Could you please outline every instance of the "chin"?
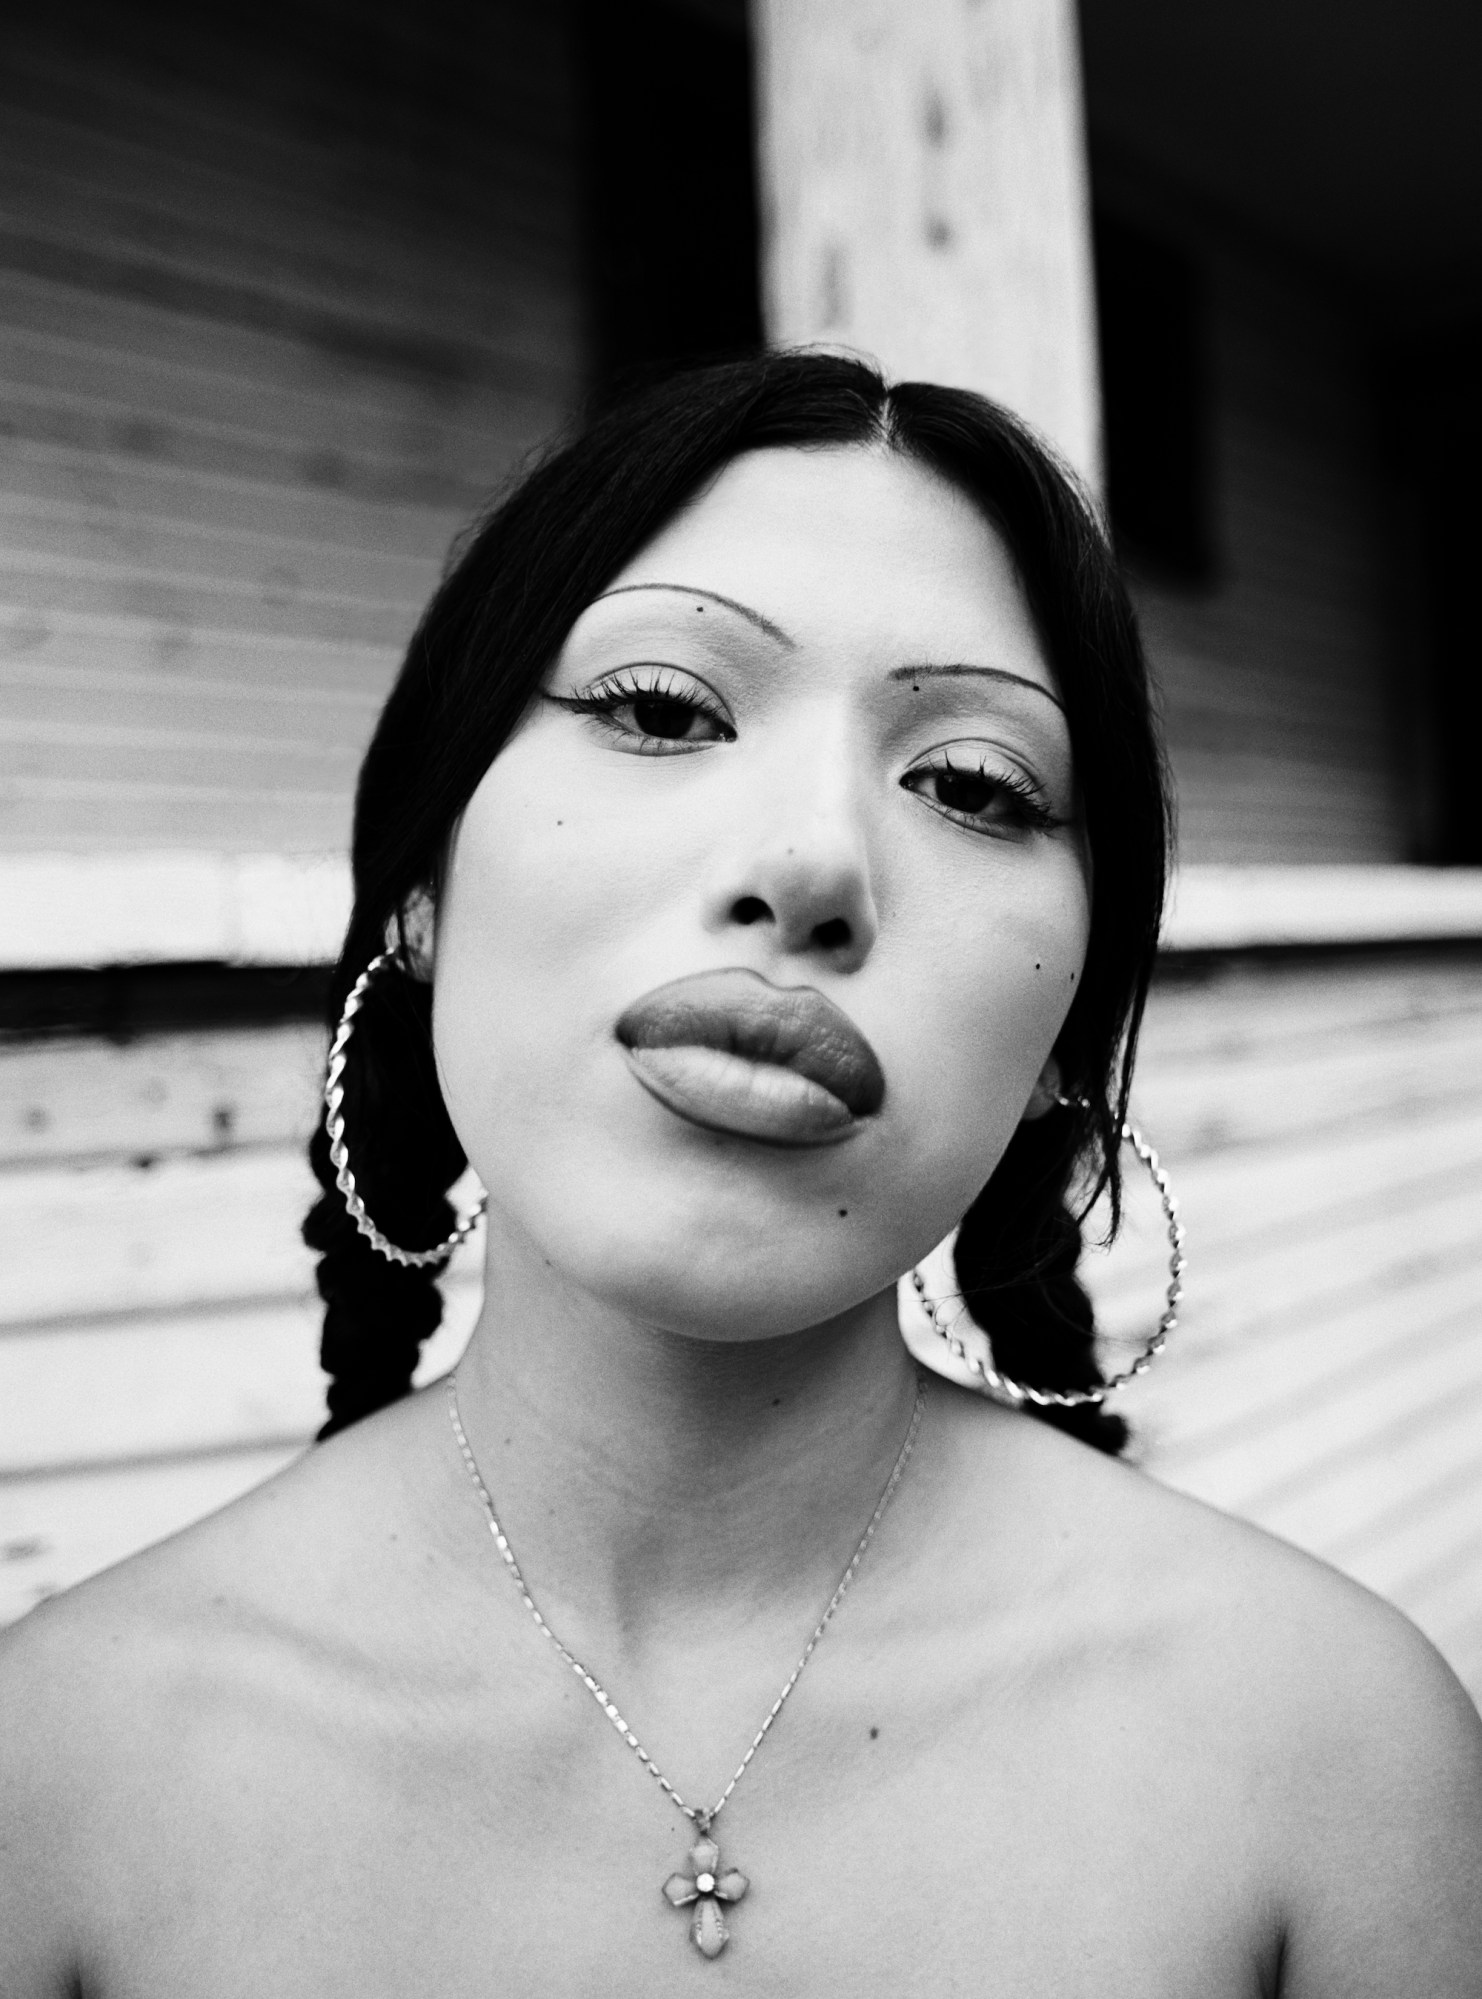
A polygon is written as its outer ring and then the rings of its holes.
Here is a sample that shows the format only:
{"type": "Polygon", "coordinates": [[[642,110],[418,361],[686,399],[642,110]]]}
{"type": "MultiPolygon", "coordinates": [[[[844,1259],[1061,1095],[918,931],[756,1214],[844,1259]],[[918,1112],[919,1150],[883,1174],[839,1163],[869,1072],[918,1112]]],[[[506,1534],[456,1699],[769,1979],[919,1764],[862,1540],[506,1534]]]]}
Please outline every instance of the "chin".
{"type": "MultiPolygon", "coordinates": [[[[774,1248],[765,1260],[729,1260],[711,1254],[677,1268],[671,1251],[657,1250],[651,1258],[632,1257],[618,1269],[608,1260],[586,1280],[586,1287],[610,1308],[663,1331],[714,1344],[736,1344],[789,1337],[844,1315],[894,1284],[894,1274],[872,1282],[854,1257],[837,1259],[841,1268],[795,1252],[779,1258],[774,1248]]],[[[580,1283],[584,1273],[571,1271],[580,1283]]]]}
{"type": "Polygon", "coordinates": [[[781,1337],[827,1321],[884,1292],[948,1233],[982,1184],[984,1161],[965,1133],[944,1163],[941,1119],[918,1145],[896,1120],[884,1119],[841,1144],[813,1146],[763,1144],[691,1125],[654,1104],[623,1073],[618,1091],[554,1092],[559,1109],[537,1120],[507,1095],[502,1119],[489,1121],[485,1164],[470,1147],[492,1203],[567,1281],[602,1306],[636,1321],[702,1339],[731,1342],[781,1337]]]}
{"type": "Polygon", "coordinates": [[[803,1198],[733,1172],[717,1182],[691,1172],[680,1194],[665,1175],[646,1186],[637,1175],[624,1188],[610,1180],[590,1189],[590,1201],[578,1218],[574,1209],[561,1246],[561,1263],[571,1280],[609,1307],[645,1323],[703,1339],[733,1342],[788,1336],[846,1313],[886,1290],[952,1226],[910,1213],[907,1201],[803,1198]]]}

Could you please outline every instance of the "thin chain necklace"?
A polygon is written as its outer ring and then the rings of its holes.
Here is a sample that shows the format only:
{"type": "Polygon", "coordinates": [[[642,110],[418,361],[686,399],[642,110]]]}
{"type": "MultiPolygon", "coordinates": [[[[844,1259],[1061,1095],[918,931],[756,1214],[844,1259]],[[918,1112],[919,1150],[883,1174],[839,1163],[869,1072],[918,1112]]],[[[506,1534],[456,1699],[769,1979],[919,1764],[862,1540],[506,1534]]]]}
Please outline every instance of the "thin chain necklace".
{"type": "Polygon", "coordinates": [[[749,1886],[747,1877],[733,1869],[723,1869],[719,1849],[711,1835],[712,1827],[777,1718],[844,1597],[903,1476],[917,1439],[925,1404],[927,1375],[918,1367],[916,1395],[906,1436],[873,1512],[841,1578],[799,1658],[717,1802],[708,1809],[687,1803],[643,1746],[601,1684],[558,1638],[533,1600],[479,1470],[461,1420],[455,1370],[448,1378],[448,1414],[463,1461],[483,1506],[494,1543],[534,1623],[602,1709],[603,1713],[676,1807],[694,1824],[700,1836],[689,1853],[690,1873],[676,1872],[663,1883],[662,1892],[673,1908],[693,1907],[690,1939],[706,1958],[718,1957],[730,1937],[720,1905],[740,1900],[749,1886]]]}

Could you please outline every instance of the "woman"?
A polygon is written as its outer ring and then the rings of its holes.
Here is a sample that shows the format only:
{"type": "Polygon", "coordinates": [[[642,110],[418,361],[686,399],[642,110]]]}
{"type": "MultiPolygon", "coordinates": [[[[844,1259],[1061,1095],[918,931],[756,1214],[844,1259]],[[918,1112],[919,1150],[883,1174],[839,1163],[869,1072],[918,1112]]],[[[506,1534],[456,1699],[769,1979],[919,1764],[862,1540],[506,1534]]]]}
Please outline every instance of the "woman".
{"type": "Polygon", "coordinates": [[[534,472],[470,542],[424,618],[364,766],[355,825],[356,904],[334,996],[346,1022],[340,1160],[315,1142],[333,1439],[242,1502],[27,1619],[5,1657],[8,1833],[0,1988],[9,1995],[243,1995],[737,1992],[1456,1999],[1479,1990],[1482,1731],[1447,1669],[1398,1615],[1308,1559],[1119,1466],[1120,1424],[1086,1403],[1048,1424],[920,1374],[900,1338],[896,1282],[962,1219],[956,1268],[1005,1372],[1045,1391],[1097,1386],[1071,1200],[1108,1179],[1163,892],[1164,800],[1134,624],[1096,521],[1040,446],[989,404],[828,357],[784,356],[685,378],[608,416],[534,472]],[[431,1264],[465,1160],[488,1191],[486,1302],[455,1385],[406,1396],[419,1342],[438,1318],[431,1264]]]}

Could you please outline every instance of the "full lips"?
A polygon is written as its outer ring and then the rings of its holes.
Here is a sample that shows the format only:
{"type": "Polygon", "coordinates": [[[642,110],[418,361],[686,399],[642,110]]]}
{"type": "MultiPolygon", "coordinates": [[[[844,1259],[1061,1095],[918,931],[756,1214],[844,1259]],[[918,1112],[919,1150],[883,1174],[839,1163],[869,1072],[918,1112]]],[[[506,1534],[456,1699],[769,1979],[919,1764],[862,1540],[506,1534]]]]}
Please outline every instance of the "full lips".
{"type": "Polygon", "coordinates": [[[753,971],[735,968],[682,978],[646,994],[625,1010],[614,1028],[641,1082],[668,1107],[695,1123],[786,1143],[818,1143],[847,1134],[857,1120],[877,1112],[885,1096],[885,1076],[871,1045],[838,1006],[813,987],[777,987],[753,971]]]}

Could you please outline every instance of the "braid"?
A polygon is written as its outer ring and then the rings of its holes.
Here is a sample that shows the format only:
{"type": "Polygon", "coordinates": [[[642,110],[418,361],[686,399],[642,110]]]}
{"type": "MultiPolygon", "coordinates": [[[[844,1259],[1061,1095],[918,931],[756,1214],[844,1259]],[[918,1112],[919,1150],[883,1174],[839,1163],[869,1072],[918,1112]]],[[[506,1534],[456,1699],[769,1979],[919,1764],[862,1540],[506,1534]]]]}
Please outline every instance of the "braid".
{"type": "MultiPolygon", "coordinates": [[[[1045,1390],[1085,1390],[1103,1381],[1094,1348],[1095,1326],[1091,1300],[1075,1274],[1082,1247],[1081,1226],[1066,1197],[1080,1151],[1081,1120],[1055,1113],[1020,1125],[997,1168],[963,1220],[954,1250],[958,1284],[971,1315],[988,1332],[995,1366],[1008,1377],[1045,1390]]],[[[1125,1420],[1093,1404],[1067,1409],[1027,1405],[1028,1412],[1112,1456],[1122,1452],[1129,1435],[1125,1420]]]]}
{"type": "MultiPolygon", "coordinates": [[[[346,1131],[358,1187],[373,1218],[392,1241],[410,1249],[426,1247],[448,1234],[454,1215],[445,1193],[467,1163],[443,1105],[430,1045],[431,988],[389,968],[372,981],[357,1019],[344,1078],[346,1131]]],[[[329,1377],[328,1420],[318,1435],[326,1437],[408,1393],[422,1342],[437,1328],[443,1313],[437,1266],[407,1268],[383,1258],[357,1229],[337,1188],[322,1120],[308,1147],[311,1166],[325,1192],[304,1220],[303,1240],[320,1254],[317,1283],[326,1306],[320,1360],[329,1377]]]]}

